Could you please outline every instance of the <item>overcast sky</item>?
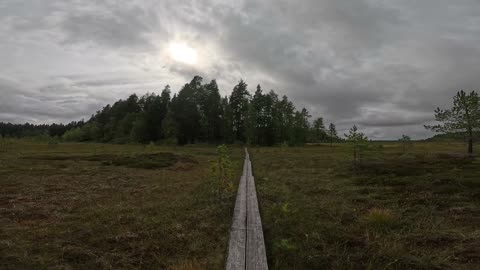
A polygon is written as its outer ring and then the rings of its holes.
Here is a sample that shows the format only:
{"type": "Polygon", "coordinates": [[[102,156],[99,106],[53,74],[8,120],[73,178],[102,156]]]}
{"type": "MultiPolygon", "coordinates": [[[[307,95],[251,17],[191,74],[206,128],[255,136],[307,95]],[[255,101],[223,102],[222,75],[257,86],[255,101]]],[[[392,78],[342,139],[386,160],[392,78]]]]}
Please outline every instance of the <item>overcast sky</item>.
{"type": "Polygon", "coordinates": [[[0,0],[0,121],[41,123],[64,122],[86,118],[103,106],[133,93],[160,92],[167,83],[175,93],[196,74],[207,80],[216,79],[225,96],[241,78],[248,82],[251,93],[259,83],[264,90],[274,89],[281,95],[286,94],[299,109],[306,107],[313,116],[323,116],[327,124],[334,121],[341,132],[355,123],[372,139],[394,139],[405,133],[419,139],[431,135],[422,125],[432,121],[436,106],[448,106],[457,90],[478,90],[480,83],[480,0],[404,0],[400,1],[374,0],[276,0],[260,1],[254,0],[210,1],[166,0],[94,1],[72,0],[0,0]],[[176,43],[191,48],[197,55],[197,63],[184,63],[175,59],[171,49],[176,43]]]}

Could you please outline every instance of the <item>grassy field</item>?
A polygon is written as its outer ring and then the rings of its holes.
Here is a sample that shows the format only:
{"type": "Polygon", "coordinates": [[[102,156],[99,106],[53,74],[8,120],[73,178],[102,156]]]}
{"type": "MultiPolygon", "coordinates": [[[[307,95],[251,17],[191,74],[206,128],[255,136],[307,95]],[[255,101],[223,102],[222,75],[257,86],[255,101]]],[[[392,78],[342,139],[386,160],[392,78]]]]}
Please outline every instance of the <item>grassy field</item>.
{"type": "MultiPolygon", "coordinates": [[[[0,146],[0,269],[223,269],[234,201],[233,194],[220,202],[212,195],[211,166],[217,155],[214,147],[173,147],[130,145],[84,144],[54,144],[14,141],[0,146]]],[[[345,144],[331,146],[325,145],[290,148],[250,148],[265,233],[265,238],[270,269],[478,269],[480,264],[480,161],[465,159],[465,145],[450,143],[416,143],[404,153],[402,146],[394,143],[375,143],[363,154],[361,162],[355,167],[351,163],[351,148],[345,144]]],[[[243,150],[233,147],[232,156],[237,183],[243,160],[243,150]]]]}
{"type": "Polygon", "coordinates": [[[346,145],[325,145],[297,148],[250,148],[260,203],[270,269],[480,269],[480,160],[471,161],[464,158],[465,144],[429,143],[416,143],[404,153],[401,145],[393,143],[374,143],[363,156],[361,163],[354,167],[351,160],[351,149],[346,145]]]}
{"type": "MultiPolygon", "coordinates": [[[[0,269],[221,269],[224,263],[234,200],[233,196],[221,202],[215,200],[211,190],[211,164],[216,158],[215,147],[185,147],[181,148],[132,145],[128,146],[91,144],[62,144],[30,143],[19,141],[11,141],[2,145],[0,152],[0,269]]],[[[233,151],[233,160],[242,161],[242,151],[238,148],[233,151]]],[[[240,174],[242,164],[236,162],[234,170],[240,174]]]]}

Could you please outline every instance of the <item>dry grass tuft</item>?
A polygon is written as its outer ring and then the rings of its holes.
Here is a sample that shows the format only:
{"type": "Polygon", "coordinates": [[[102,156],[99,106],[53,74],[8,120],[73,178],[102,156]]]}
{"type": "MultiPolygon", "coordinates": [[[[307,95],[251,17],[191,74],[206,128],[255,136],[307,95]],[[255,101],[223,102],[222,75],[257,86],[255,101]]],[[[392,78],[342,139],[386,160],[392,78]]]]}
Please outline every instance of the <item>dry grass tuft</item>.
{"type": "Polygon", "coordinates": [[[363,217],[363,221],[369,229],[370,228],[377,230],[385,230],[391,228],[396,222],[396,220],[391,210],[387,209],[373,208],[363,217]]]}

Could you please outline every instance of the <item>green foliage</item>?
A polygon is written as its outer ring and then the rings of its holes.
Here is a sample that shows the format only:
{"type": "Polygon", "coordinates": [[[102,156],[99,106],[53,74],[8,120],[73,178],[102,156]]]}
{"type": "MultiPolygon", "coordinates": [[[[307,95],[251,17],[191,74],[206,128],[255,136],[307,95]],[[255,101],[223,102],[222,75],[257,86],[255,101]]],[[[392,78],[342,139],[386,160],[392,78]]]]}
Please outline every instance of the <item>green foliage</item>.
{"type": "Polygon", "coordinates": [[[247,85],[242,79],[234,88],[231,94],[229,99],[232,115],[232,124],[234,139],[234,141],[247,142],[246,132],[247,128],[246,126],[248,114],[249,107],[249,103],[250,95],[247,89],[247,85]]]}
{"type": "Polygon", "coordinates": [[[132,141],[136,142],[140,142],[144,143],[147,142],[149,137],[148,132],[148,121],[146,115],[142,113],[143,114],[139,114],[133,123],[133,124],[130,135],[132,141]]]}
{"type": "Polygon", "coordinates": [[[333,142],[339,141],[337,140],[339,139],[338,137],[335,125],[332,123],[330,123],[328,132],[330,144],[332,147],[333,142]]]}
{"type": "Polygon", "coordinates": [[[162,131],[164,139],[171,142],[171,141],[175,141],[176,143],[177,133],[177,127],[173,114],[174,113],[170,110],[169,109],[165,117],[162,122],[162,131]]]}
{"type": "Polygon", "coordinates": [[[361,161],[361,156],[362,152],[366,149],[368,145],[367,146],[368,139],[363,133],[358,131],[358,129],[355,124],[349,131],[349,133],[344,135],[349,143],[354,147],[352,147],[353,151],[353,159],[354,165],[357,165],[357,161],[361,161]]]}
{"type": "Polygon", "coordinates": [[[293,125],[292,135],[290,138],[290,145],[301,145],[307,142],[308,130],[309,132],[310,126],[309,119],[311,116],[305,108],[304,108],[300,111],[295,112],[294,120],[293,125]]]}
{"type": "Polygon", "coordinates": [[[443,109],[437,108],[435,111],[435,120],[441,123],[436,125],[427,125],[424,127],[435,132],[450,133],[455,133],[464,132],[468,137],[468,147],[467,151],[470,156],[473,155],[473,143],[474,133],[480,131],[480,98],[474,90],[468,94],[461,90],[453,97],[453,107],[450,109],[443,109]]]}
{"type": "Polygon", "coordinates": [[[83,126],[85,124],[83,120],[78,122],[74,121],[66,125],[62,124],[55,124],[47,125],[48,124],[35,125],[27,123],[23,124],[19,124],[5,123],[0,122],[0,136],[5,137],[19,138],[30,137],[47,136],[56,137],[60,137],[67,131],[71,129],[83,126]]]}
{"type": "Polygon", "coordinates": [[[411,143],[411,139],[410,137],[406,135],[402,135],[402,136],[403,137],[398,140],[402,143],[403,153],[406,153],[406,150],[413,145],[411,143]]]}
{"type": "Polygon", "coordinates": [[[247,122],[247,136],[249,144],[271,146],[277,143],[279,138],[277,131],[279,130],[280,125],[279,121],[278,96],[273,90],[264,95],[259,84],[255,93],[250,103],[247,122]]]}
{"type": "Polygon", "coordinates": [[[217,157],[216,161],[212,165],[212,170],[213,190],[216,198],[221,202],[222,202],[231,197],[234,191],[233,180],[234,173],[233,172],[233,165],[230,157],[229,148],[225,145],[221,145],[217,147],[217,157]]]}
{"type": "Polygon", "coordinates": [[[279,142],[283,143],[285,142],[289,144],[293,141],[297,141],[292,137],[294,136],[293,132],[293,128],[295,121],[295,108],[292,102],[288,100],[288,97],[284,95],[280,101],[276,105],[276,111],[278,112],[275,120],[278,124],[277,132],[277,143],[279,142]]]}
{"type": "MultiPolygon", "coordinates": [[[[90,141],[123,144],[127,143],[174,142],[181,145],[192,144],[198,142],[216,144],[225,143],[229,144],[233,143],[272,146],[286,142],[290,146],[302,145],[308,142],[321,142],[328,137],[321,117],[317,118],[311,126],[309,112],[304,108],[298,112],[291,101],[285,96],[280,99],[273,89],[264,94],[259,84],[253,98],[248,91],[248,85],[242,80],[234,87],[230,95],[222,98],[215,79],[204,85],[201,76],[196,76],[171,98],[171,91],[168,84],[159,95],[151,92],[139,97],[135,94],[130,95],[127,99],[118,101],[99,110],[86,122],[73,122],[67,125],[17,125],[0,123],[0,135],[18,137],[49,137],[62,137],[63,141],[76,142],[90,141]]],[[[336,132],[329,137],[336,137],[336,132]]]]}
{"type": "Polygon", "coordinates": [[[74,141],[78,142],[85,141],[89,139],[86,128],[76,128],[69,130],[62,136],[63,140],[68,141],[74,141]]]}
{"type": "Polygon", "coordinates": [[[219,91],[218,86],[215,80],[212,80],[209,84],[205,85],[205,99],[202,105],[202,111],[205,120],[205,124],[204,139],[211,143],[223,142],[224,136],[222,126],[224,119],[222,119],[225,114],[222,107],[221,98],[219,91]]]}
{"type": "Polygon", "coordinates": [[[314,120],[312,125],[310,138],[310,142],[321,142],[326,141],[327,137],[328,137],[322,117],[319,117],[314,120]]]}

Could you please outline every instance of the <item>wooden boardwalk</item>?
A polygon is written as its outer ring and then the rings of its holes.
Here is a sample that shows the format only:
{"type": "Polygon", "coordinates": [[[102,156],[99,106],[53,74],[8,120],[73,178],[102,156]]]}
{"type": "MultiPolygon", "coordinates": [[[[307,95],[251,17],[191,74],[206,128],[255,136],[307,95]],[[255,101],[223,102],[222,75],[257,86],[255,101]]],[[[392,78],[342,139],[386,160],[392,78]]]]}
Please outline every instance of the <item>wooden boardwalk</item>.
{"type": "Polygon", "coordinates": [[[245,158],[242,175],[239,184],[233,216],[232,222],[227,260],[226,265],[226,270],[267,270],[268,268],[261,220],[259,210],[254,178],[252,174],[252,167],[248,152],[245,148],[245,158]]]}

